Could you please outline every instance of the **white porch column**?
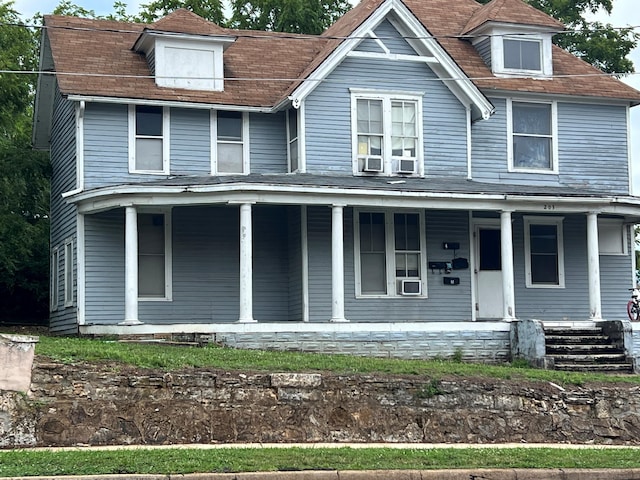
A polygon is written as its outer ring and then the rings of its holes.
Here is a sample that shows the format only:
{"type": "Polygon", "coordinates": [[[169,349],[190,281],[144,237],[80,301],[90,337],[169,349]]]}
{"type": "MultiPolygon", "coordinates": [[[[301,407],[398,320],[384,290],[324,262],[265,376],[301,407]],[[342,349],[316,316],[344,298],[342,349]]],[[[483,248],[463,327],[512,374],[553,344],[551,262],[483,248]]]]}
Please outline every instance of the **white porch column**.
{"type": "Polygon", "coordinates": [[[137,216],[137,211],[135,207],[130,206],[125,208],[125,320],[120,324],[127,325],[135,325],[143,323],[138,320],[138,239],[137,216]]]}
{"type": "Polygon", "coordinates": [[[513,262],[513,241],[512,230],[511,211],[502,211],[500,216],[501,222],[501,254],[502,276],[503,298],[503,319],[506,321],[512,321],[516,319],[515,308],[514,267],[513,262]]]}
{"type": "Polygon", "coordinates": [[[332,208],[332,313],[331,322],[346,322],[344,307],[344,258],[343,213],[344,205],[333,205],[332,208]]]}
{"type": "Polygon", "coordinates": [[[239,323],[249,323],[256,322],[253,317],[253,312],[252,263],[252,209],[250,203],[244,203],[240,205],[240,290],[239,294],[240,304],[239,323]]]}
{"type": "Polygon", "coordinates": [[[601,290],[600,283],[599,260],[598,222],[598,214],[595,212],[589,212],[587,215],[587,253],[588,273],[590,320],[598,320],[602,319],[601,306],[601,290]]]}

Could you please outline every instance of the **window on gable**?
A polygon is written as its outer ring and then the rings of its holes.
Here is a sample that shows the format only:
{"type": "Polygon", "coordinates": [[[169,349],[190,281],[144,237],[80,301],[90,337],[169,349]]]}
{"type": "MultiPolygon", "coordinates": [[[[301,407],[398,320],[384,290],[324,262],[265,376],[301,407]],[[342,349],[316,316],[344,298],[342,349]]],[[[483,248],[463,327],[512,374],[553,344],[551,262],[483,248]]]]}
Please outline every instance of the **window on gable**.
{"type": "Polygon", "coordinates": [[[557,172],[557,167],[554,128],[554,105],[546,103],[533,103],[512,101],[510,105],[511,124],[510,168],[514,170],[525,170],[537,172],[557,172]]]}
{"type": "Polygon", "coordinates": [[[292,108],[288,110],[287,115],[288,148],[289,162],[289,172],[297,172],[300,168],[299,162],[298,117],[298,110],[292,108]]]}
{"type": "Polygon", "coordinates": [[[503,41],[504,61],[504,68],[515,70],[538,71],[542,71],[541,60],[541,42],[538,40],[530,40],[505,38],[503,41]]]}
{"type": "Polygon", "coordinates": [[[392,95],[372,93],[356,93],[353,98],[352,109],[352,122],[354,126],[354,174],[380,174],[384,175],[407,174],[422,174],[421,149],[422,140],[420,114],[422,109],[419,95],[392,95]]]}
{"type": "Polygon", "coordinates": [[[170,228],[168,213],[138,213],[138,294],[141,299],[169,299],[171,291],[170,228]]]}
{"type": "Polygon", "coordinates": [[[246,150],[247,147],[245,115],[241,112],[219,111],[215,114],[215,135],[217,148],[216,149],[214,172],[218,174],[245,174],[247,169],[246,165],[248,152],[246,150]]]}
{"type": "Polygon", "coordinates": [[[534,217],[525,217],[525,256],[526,286],[530,288],[564,287],[564,263],[562,218],[534,217]]]}
{"type": "Polygon", "coordinates": [[[130,171],[137,173],[168,173],[168,141],[165,132],[165,125],[168,125],[168,114],[162,107],[142,105],[131,106],[130,113],[132,128],[132,137],[130,171]]]}
{"type": "Polygon", "coordinates": [[[356,257],[356,268],[358,288],[358,294],[377,296],[425,296],[425,262],[423,224],[423,216],[418,213],[361,212],[356,213],[356,226],[355,230],[357,250],[356,257]]]}

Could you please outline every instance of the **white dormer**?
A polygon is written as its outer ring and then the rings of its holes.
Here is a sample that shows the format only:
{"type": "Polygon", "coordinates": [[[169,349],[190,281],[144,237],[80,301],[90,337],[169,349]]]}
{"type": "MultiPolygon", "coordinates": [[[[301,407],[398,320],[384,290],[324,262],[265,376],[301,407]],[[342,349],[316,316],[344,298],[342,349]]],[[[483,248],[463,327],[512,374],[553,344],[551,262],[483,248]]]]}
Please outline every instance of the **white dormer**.
{"type": "Polygon", "coordinates": [[[146,30],[138,39],[133,50],[144,53],[157,85],[161,87],[213,91],[224,91],[224,69],[223,54],[225,49],[235,41],[235,37],[223,36],[208,36],[172,33],[161,31],[146,30]]]}
{"type": "Polygon", "coordinates": [[[532,76],[549,77],[553,75],[552,51],[552,37],[555,32],[541,32],[539,28],[510,25],[495,25],[487,24],[481,33],[475,32],[472,43],[481,53],[485,61],[490,67],[493,73],[500,76],[532,76]]]}

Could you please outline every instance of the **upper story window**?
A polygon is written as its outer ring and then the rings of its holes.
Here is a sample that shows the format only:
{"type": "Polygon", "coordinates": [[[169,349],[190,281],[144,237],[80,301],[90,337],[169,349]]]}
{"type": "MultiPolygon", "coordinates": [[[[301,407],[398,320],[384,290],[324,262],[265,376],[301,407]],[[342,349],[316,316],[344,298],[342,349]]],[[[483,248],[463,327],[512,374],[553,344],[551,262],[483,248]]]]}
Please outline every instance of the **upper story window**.
{"type": "Polygon", "coordinates": [[[216,145],[212,150],[212,174],[244,174],[249,172],[249,146],[248,137],[249,131],[247,114],[241,112],[223,111],[212,112],[212,145],[216,145]]]}
{"type": "Polygon", "coordinates": [[[541,46],[542,42],[539,40],[503,38],[504,64],[504,69],[514,70],[540,72],[542,71],[541,52],[541,46]]]}
{"type": "Polygon", "coordinates": [[[132,173],[169,174],[169,142],[168,138],[169,122],[169,110],[163,107],[142,105],[130,105],[129,110],[129,171],[132,173]]]}
{"type": "Polygon", "coordinates": [[[426,296],[426,265],[424,219],[421,213],[402,213],[358,211],[355,218],[355,242],[356,248],[355,259],[357,294],[371,296],[426,296]]]}
{"type": "Polygon", "coordinates": [[[510,139],[508,151],[510,171],[522,171],[540,173],[558,173],[557,160],[556,103],[521,102],[508,100],[507,104],[509,133],[510,139]]]}
{"type": "Polygon", "coordinates": [[[289,168],[289,172],[295,172],[300,170],[299,159],[299,141],[298,110],[292,108],[287,111],[288,154],[289,168]]]}
{"type": "Polygon", "coordinates": [[[353,166],[354,174],[371,174],[394,175],[398,174],[419,175],[423,174],[422,135],[422,106],[421,95],[391,94],[363,91],[352,91],[352,131],[354,147],[353,166]]]}

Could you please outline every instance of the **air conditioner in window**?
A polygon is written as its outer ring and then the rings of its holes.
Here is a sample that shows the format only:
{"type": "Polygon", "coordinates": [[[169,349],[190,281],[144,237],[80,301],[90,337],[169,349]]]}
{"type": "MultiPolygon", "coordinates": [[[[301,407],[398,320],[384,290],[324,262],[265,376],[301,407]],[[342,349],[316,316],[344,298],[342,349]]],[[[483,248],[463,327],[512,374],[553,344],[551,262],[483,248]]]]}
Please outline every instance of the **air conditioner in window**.
{"type": "Polygon", "coordinates": [[[383,162],[382,158],[370,157],[366,157],[364,164],[364,172],[373,172],[378,173],[383,172],[383,162]]]}
{"type": "Polygon", "coordinates": [[[411,174],[415,173],[416,161],[415,159],[399,159],[398,173],[411,174]]]}
{"type": "Polygon", "coordinates": [[[412,280],[402,279],[401,282],[401,295],[406,296],[417,296],[421,295],[421,280],[412,280]]]}

